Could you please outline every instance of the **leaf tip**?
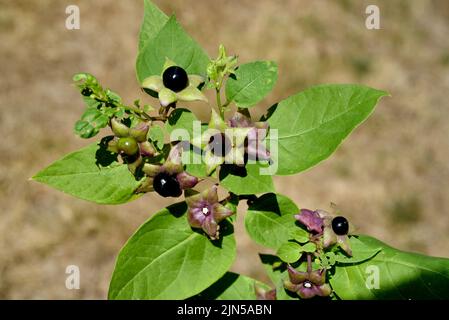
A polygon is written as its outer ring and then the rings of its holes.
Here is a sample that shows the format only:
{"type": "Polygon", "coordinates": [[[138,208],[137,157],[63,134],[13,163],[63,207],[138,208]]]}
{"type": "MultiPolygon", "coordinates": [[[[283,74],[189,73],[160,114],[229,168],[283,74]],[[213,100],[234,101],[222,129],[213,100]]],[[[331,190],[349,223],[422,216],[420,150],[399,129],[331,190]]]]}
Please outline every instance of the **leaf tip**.
{"type": "Polygon", "coordinates": [[[40,182],[41,172],[43,171],[40,171],[38,172],[31,177],[30,177],[26,180],[31,181],[35,181],[40,182]]]}

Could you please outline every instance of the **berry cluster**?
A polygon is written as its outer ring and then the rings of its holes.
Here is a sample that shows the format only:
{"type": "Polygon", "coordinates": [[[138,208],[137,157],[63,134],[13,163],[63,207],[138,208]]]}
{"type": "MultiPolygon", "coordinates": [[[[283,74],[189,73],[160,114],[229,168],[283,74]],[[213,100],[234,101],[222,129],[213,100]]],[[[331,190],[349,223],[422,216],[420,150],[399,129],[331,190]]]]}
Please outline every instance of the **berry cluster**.
{"type": "MultiPolygon", "coordinates": [[[[138,100],[131,106],[124,105],[119,96],[108,89],[104,90],[92,75],[82,74],[76,77],[81,94],[93,104],[97,103],[97,109],[109,118],[108,124],[114,135],[107,138],[107,148],[110,152],[118,154],[134,176],[142,182],[135,192],[142,193],[154,191],[163,197],[180,197],[185,190],[186,199],[192,213],[189,220],[192,227],[202,229],[212,239],[218,239],[219,222],[235,212],[224,207],[233,195],[220,202],[218,198],[216,186],[197,194],[192,190],[200,180],[186,172],[181,160],[181,154],[185,148],[177,141],[165,142],[160,135],[157,139],[150,133],[156,121],[166,122],[179,101],[193,101],[198,100],[208,102],[201,89],[205,81],[202,76],[189,74],[185,69],[167,58],[161,75],[152,75],[142,80],[142,89],[151,96],[158,98],[160,105],[158,115],[152,116],[147,112],[155,109],[149,106],[141,107],[138,100]]],[[[264,138],[255,131],[268,126],[250,121],[249,114],[237,113],[226,122],[222,113],[224,106],[219,105],[220,116],[212,109],[208,130],[216,130],[212,133],[207,132],[197,139],[202,140],[197,144],[194,136],[190,144],[196,146],[216,160],[212,164],[206,163],[207,175],[211,175],[221,165],[230,159],[240,166],[244,166],[250,156],[261,159],[266,159],[270,156],[266,150],[251,146],[251,140],[260,140],[264,138]],[[237,142],[225,133],[226,129],[232,129],[238,133],[237,142]]],[[[208,70],[208,83],[213,85],[218,95],[225,77],[233,73],[236,65],[236,58],[226,56],[224,48],[220,46],[220,57],[211,61],[208,70]]]]}
{"type": "Polygon", "coordinates": [[[352,256],[352,252],[349,241],[348,235],[352,228],[350,224],[346,218],[342,216],[335,216],[323,210],[318,210],[314,211],[306,209],[302,209],[295,217],[309,232],[308,247],[297,247],[307,251],[306,271],[299,271],[290,264],[292,262],[297,263],[297,261],[289,261],[287,268],[289,279],[284,282],[284,286],[287,290],[295,293],[304,299],[311,298],[315,296],[329,296],[332,292],[331,288],[326,282],[326,275],[327,271],[335,262],[335,252],[336,247],[341,248],[346,255],[352,256]],[[312,257],[315,257],[315,264],[318,268],[313,267],[312,257]]]}

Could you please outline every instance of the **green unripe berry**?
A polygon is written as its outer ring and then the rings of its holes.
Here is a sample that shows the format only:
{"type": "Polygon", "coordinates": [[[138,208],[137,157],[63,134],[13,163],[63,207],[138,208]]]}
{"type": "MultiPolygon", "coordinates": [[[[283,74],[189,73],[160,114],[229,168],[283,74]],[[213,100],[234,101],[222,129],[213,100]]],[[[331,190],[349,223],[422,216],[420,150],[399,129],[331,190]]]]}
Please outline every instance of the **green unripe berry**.
{"type": "Polygon", "coordinates": [[[123,153],[129,156],[135,155],[139,150],[139,147],[137,142],[134,138],[130,137],[123,137],[125,138],[120,138],[117,143],[117,148],[121,154],[122,153],[123,153]]]}

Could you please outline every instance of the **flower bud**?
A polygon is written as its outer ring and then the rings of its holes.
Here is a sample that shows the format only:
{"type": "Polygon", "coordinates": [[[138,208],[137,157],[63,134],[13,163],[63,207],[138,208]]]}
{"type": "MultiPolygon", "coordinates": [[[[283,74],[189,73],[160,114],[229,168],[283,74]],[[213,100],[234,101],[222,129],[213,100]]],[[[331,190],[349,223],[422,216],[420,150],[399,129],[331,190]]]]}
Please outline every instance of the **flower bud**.
{"type": "Polygon", "coordinates": [[[199,181],[197,177],[191,175],[184,171],[177,174],[176,178],[178,181],[182,189],[190,189],[194,187],[195,187],[198,182],[199,181]]]}
{"type": "Polygon", "coordinates": [[[322,234],[324,225],[324,222],[317,211],[313,211],[308,209],[301,209],[299,214],[295,215],[295,219],[299,221],[302,224],[311,232],[315,232],[317,234],[322,234]]]}
{"type": "Polygon", "coordinates": [[[143,142],[139,143],[140,150],[140,154],[143,156],[153,157],[156,153],[156,151],[152,144],[148,141],[143,142]]]}
{"type": "Polygon", "coordinates": [[[127,137],[129,134],[129,128],[124,124],[120,122],[115,118],[112,118],[111,121],[111,128],[114,134],[118,137],[127,137]]]}
{"type": "Polygon", "coordinates": [[[149,124],[144,122],[141,123],[136,126],[136,127],[129,129],[129,135],[134,138],[139,142],[142,142],[147,141],[147,135],[149,128],[149,124]]]}

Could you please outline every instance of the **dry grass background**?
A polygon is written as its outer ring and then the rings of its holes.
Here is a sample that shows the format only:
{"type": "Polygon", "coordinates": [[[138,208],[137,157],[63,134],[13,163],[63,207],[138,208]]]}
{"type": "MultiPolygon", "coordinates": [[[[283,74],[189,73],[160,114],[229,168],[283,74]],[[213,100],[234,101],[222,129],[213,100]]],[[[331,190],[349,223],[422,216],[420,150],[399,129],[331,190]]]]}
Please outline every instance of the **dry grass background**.
{"type": "MultiPolygon", "coordinates": [[[[449,106],[447,100],[449,85],[449,2],[442,0],[390,1],[222,0],[168,1],[156,0],[165,12],[174,12],[188,31],[214,56],[221,41],[244,62],[257,59],[271,59],[279,62],[280,76],[274,92],[260,105],[259,113],[272,103],[314,84],[333,82],[358,82],[389,91],[393,96],[383,100],[371,118],[354,132],[330,159],[300,175],[276,178],[276,187],[304,207],[326,208],[334,201],[363,233],[369,233],[399,248],[440,256],[449,256],[449,183],[449,106]],[[382,30],[370,31],[364,28],[365,6],[374,2],[380,6],[382,30]]],[[[88,71],[97,76],[104,85],[118,91],[129,102],[138,97],[150,101],[139,92],[133,67],[142,12],[142,1],[32,0],[0,0],[0,132],[2,139],[0,146],[0,298],[105,298],[116,254],[133,231],[154,212],[171,202],[150,194],[132,203],[118,207],[97,205],[78,200],[27,179],[37,171],[66,153],[88,143],[72,135],[72,126],[84,108],[80,96],[71,85],[71,76],[78,71],[88,71]],[[81,8],[81,31],[65,30],[65,6],[76,3],[81,8]],[[65,267],[74,263],[81,268],[81,290],[65,289],[65,267]]],[[[240,213],[237,236],[239,241],[238,258],[233,270],[263,279],[257,258],[257,247],[244,235],[240,213]]],[[[204,105],[192,106],[200,114],[204,105]]]]}

